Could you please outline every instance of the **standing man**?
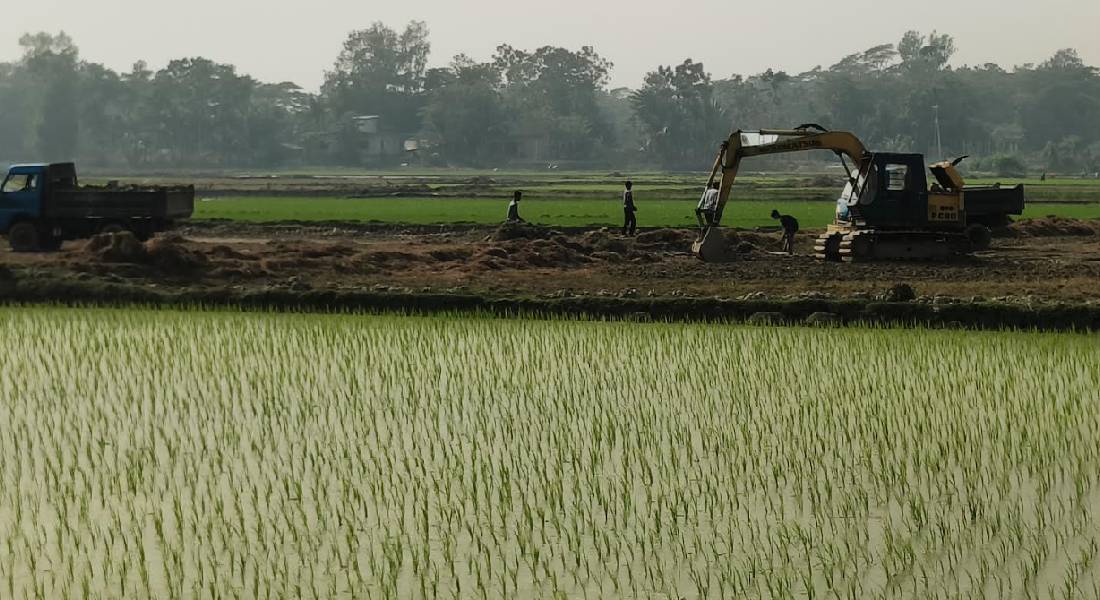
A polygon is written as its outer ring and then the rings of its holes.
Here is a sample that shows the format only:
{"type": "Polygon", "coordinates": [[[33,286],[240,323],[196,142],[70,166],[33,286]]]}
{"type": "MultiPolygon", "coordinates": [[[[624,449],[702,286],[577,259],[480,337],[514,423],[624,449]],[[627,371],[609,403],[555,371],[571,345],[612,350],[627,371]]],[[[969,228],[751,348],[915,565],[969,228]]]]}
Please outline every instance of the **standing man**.
{"type": "Polygon", "coordinates": [[[715,217],[719,196],[719,182],[715,181],[710,186],[703,194],[697,206],[696,213],[697,219],[701,229],[713,223],[715,217]]]}
{"type": "Polygon", "coordinates": [[[632,236],[635,235],[637,224],[635,213],[637,209],[635,205],[632,189],[632,181],[625,181],[625,189],[623,195],[624,223],[622,233],[624,236],[628,235],[632,236]]]}
{"type": "Polygon", "coordinates": [[[780,214],[778,210],[772,210],[771,217],[780,221],[783,231],[782,245],[783,251],[787,252],[789,255],[793,255],[793,248],[795,235],[799,230],[799,223],[793,216],[780,214]]]}
{"type": "Polygon", "coordinates": [[[513,195],[513,199],[509,202],[506,223],[525,223],[525,220],[520,217],[518,211],[518,205],[522,197],[522,191],[516,190],[513,195]]]}

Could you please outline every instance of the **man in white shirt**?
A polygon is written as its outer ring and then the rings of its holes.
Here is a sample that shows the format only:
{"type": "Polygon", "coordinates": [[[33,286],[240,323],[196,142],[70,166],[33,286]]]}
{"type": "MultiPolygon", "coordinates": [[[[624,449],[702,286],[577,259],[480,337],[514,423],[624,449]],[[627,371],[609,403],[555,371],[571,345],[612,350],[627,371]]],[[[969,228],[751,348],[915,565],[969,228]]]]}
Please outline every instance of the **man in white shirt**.
{"type": "Polygon", "coordinates": [[[719,182],[715,181],[711,185],[703,194],[697,206],[696,214],[699,225],[701,228],[713,223],[719,199],[719,182]]]}
{"type": "Polygon", "coordinates": [[[510,224],[521,223],[527,222],[519,216],[518,208],[520,200],[522,199],[522,192],[518,190],[514,192],[512,201],[508,204],[508,211],[506,221],[506,223],[512,223],[510,224]]]}

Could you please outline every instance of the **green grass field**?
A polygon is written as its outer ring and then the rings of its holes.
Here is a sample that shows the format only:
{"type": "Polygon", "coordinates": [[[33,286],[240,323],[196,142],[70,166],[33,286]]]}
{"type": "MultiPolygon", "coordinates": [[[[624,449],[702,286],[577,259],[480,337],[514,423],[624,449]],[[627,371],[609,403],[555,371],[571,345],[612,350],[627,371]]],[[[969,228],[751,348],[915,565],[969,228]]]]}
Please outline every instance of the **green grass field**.
{"type": "MultiPolygon", "coordinates": [[[[197,203],[194,219],[227,219],[251,222],[286,221],[332,221],[422,224],[455,223],[493,224],[501,222],[507,213],[507,201],[502,199],[472,198],[445,198],[351,199],[319,197],[229,197],[203,200],[197,203]]],[[[621,206],[617,200],[553,199],[535,199],[522,202],[521,215],[530,222],[560,227],[619,225],[622,221],[621,206]]],[[[822,201],[755,201],[729,202],[724,220],[727,225],[746,228],[774,225],[769,212],[774,208],[798,218],[804,228],[820,228],[832,221],[834,204],[822,201]]],[[[685,227],[695,224],[694,200],[643,200],[639,199],[637,216],[641,227],[685,227]]],[[[1043,203],[1029,205],[1025,217],[1057,216],[1083,219],[1100,218],[1100,204],[1043,203]]]]}
{"type": "MultiPolygon", "coordinates": [[[[526,193],[520,213],[531,222],[560,227],[613,226],[622,222],[619,200],[624,179],[634,180],[640,227],[681,227],[695,224],[694,206],[706,182],[708,173],[645,172],[616,174],[592,171],[486,171],[435,169],[368,171],[330,169],[307,172],[156,178],[123,178],[127,183],[142,184],[158,183],[195,184],[200,198],[194,217],[198,219],[226,219],[256,222],[289,221],[333,221],[419,224],[496,223],[504,219],[512,190],[521,189],[526,193]]],[[[825,173],[745,173],[737,179],[724,221],[727,225],[751,228],[775,224],[768,216],[773,208],[797,217],[805,228],[819,228],[832,221],[833,203],[843,186],[843,175],[836,170],[825,173]]],[[[1024,217],[1057,216],[1075,218],[1100,218],[1100,180],[1079,178],[972,178],[967,179],[971,185],[1025,185],[1029,207],[1024,217]]]]}
{"type": "Polygon", "coordinates": [[[1100,347],[1092,336],[912,330],[826,329],[439,317],[423,318],[181,311],[2,308],[4,381],[0,401],[0,598],[1099,598],[1100,546],[1100,402],[1100,347]]]}

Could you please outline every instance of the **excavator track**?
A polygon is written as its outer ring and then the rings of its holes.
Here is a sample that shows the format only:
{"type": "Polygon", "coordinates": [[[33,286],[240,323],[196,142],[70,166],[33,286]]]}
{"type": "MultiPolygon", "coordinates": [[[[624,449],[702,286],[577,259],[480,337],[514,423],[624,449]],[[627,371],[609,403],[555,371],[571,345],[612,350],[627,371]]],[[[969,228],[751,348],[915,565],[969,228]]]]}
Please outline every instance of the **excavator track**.
{"type": "Polygon", "coordinates": [[[825,261],[836,262],[842,260],[840,253],[840,244],[844,234],[837,232],[828,232],[818,236],[815,241],[814,248],[814,255],[816,259],[825,261]]]}
{"type": "Polygon", "coordinates": [[[941,260],[956,254],[970,251],[970,244],[965,235],[952,233],[917,231],[880,231],[869,229],[851,231],[841,236],[838,252],[840,259],[845,262],[867,262],[879,260],[910,260],[914,261],[933,260],[941,260]]]}

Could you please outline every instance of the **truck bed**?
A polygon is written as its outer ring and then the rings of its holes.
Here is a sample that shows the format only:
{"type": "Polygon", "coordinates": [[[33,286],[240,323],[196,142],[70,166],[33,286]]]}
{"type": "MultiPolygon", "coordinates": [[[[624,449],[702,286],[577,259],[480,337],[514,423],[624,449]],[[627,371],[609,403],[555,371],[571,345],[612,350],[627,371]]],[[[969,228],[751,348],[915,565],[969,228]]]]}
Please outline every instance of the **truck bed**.
{"type": "Polygon", "coordinates": [[[1023,184],[1010,187],[984,186],[963,187],[963,204],[968,217],[976,217],[1006,215],[1019,215],[1023,213],[1025,201],[1023,184]]]}
{"type": "Polygon", "coordinates": [[[139,188],[92,187],[92,186],[67,189],[55,189],[49,195],[47,203],[43,208],[44,215],[57,219],[89,218],[122,219],[145,218],[168,221],[190,217],[194,207],[194,186],[139,188]]]}

